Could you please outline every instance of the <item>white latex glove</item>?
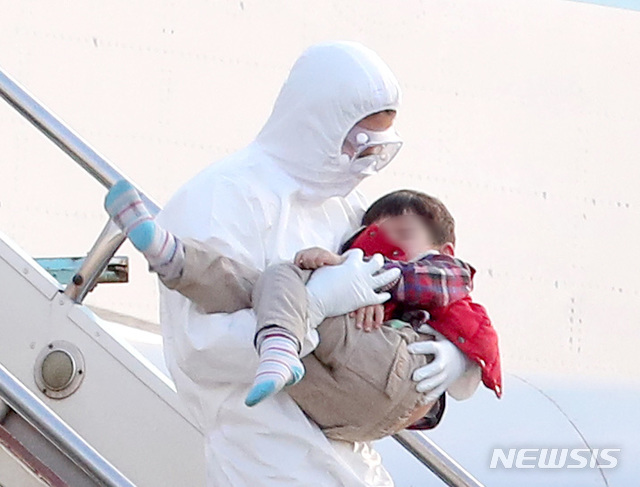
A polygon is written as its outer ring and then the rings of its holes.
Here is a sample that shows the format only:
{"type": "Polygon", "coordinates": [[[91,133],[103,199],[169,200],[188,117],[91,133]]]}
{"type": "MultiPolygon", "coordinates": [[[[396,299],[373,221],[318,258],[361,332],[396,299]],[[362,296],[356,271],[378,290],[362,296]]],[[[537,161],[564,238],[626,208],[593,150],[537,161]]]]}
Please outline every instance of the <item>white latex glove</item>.
{"type": "Polygon", "coordinates": [[[436,358],[430,363],[413,371],[412,379],[417,383],[416,388],[417,392],[427,392],[426,400],[431,401],[435,400],[447,390],[465,372],[469,362],[465,355],[452,343],[441,334],[428,325],[423,325],[418,329],[419,333],[435,335],[435,341],[428,341],[414,342],[406,348],[409,352],[415,354],[433,354],[436,358]]]}
{"type": "Polygon", "coordinates": [[[309,324],[313,327],[318,326],[326,317],[339,316],[369,305],[382,303],[388,300],[391,295],[387,292],[376,293],[375,290],[387,285],[399,277],[401,269],[392,269],[376,274],[383,267],[384,259],[380,254],[375,254],[367,263],[363,259],[364,255],[361,249],[351,249],[344,254],[345,259],[342,264],[334,266],[324,266],[314,271],[306,286],[308,296],[309,324]]]}

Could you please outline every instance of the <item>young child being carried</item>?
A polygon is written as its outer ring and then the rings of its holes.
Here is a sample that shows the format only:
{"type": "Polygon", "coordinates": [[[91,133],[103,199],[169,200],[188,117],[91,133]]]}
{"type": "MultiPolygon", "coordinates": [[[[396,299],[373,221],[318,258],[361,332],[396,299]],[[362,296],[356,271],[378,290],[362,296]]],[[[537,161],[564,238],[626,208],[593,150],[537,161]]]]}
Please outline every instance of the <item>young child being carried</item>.
{"type": "MultiPolygon", "coordinates": [[[[423,417],[435,403],[426,401],[424,392],[417,391],[410,377],[414,370],[426,364],[428,355],[410,353],[412,343],[433,339],[434,333],[441,333],[481,367],[483,383],[501,397],[501,379],[497,336],[484,309],[470,300],[474,269],[453,256],[455,243],[454,220],[440,201],[423,193],[407,190],[397,191],[378,199],[363,216],[364,228],[344,246],[361,249],[367,257],[379,252],[385,256],[385,269],[398,268],[402,271],[398,280],[385,288],[392,295],[384,310],[385,325],[367,333],[355,327],[353,318],[346,315],[328,318],[320,324],[321,310],[310,309],[305,285],[314,269],[343,262],[345,257],[317,248],[299,251],[292,263],[272,265],[262,273],[224,257],[209,244],[189,239],[181,240],[158,226],[148,213],[134,188],[122,180],[107,195],[105,207],[114,220],[143,254],[166,286],[185,295],[205,313],[231,312],[253,306],[257,319],[255,343],[260,359],[254,383],[245,402],[251,407],[288,385],[289,394],[328,437],[350,441],[372,440],[397,432],[423,417]],[[310,326],[317,327],[320,341],[314,352],[300,360],[301,343],[310,326]],[[433,329],[424,334],[427,319],[433,329]]],[[[468,397],[474,390],[460,393],[468,397]]]]}

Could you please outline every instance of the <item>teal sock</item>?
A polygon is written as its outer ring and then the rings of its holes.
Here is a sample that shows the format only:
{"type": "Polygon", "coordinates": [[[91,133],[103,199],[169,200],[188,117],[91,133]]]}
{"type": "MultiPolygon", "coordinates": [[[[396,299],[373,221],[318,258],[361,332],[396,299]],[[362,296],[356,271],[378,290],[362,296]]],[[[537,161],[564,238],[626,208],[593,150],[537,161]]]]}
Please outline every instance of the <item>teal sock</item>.
{"type": "Polygon", "coordinates": [[[288,330],[276,326],[262,330],[257,337],[260,360],[253,385],[245,400],[246,406],[253,406],[270,396],[282,390],[285,386],[292,385],[300,381],[304,375],[305,369],[299,357],[299,342],[288,330]]]}
{"type": "Polygon", "coordinates": [[[127,236],[134,246],[144,254],[152,268],[163,266],[170,262],[176,252],[176,238],[157,224],[145,206],[138,192],[128,181],[120,180],[112,187],[105,198],[105,208],[114,222],[127,236]]]}

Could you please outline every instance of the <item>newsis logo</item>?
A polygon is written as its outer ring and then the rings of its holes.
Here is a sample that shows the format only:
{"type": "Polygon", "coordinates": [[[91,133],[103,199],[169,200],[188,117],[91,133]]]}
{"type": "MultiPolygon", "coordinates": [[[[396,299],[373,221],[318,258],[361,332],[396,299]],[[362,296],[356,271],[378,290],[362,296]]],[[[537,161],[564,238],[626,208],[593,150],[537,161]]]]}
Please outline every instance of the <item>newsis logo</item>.
{"type": "Polygon", "coordinates": [[[559,469],[563,468],[574,469],[594,468],[609,469],[617,466],[621,449],[603,448],[605,449],[571,448],[515,448],[507,449],[495,448],[493,452],[490,465],[491,469],[499,468],[516,469],[531,469],[535,468],[546,469],[559,469]]]}

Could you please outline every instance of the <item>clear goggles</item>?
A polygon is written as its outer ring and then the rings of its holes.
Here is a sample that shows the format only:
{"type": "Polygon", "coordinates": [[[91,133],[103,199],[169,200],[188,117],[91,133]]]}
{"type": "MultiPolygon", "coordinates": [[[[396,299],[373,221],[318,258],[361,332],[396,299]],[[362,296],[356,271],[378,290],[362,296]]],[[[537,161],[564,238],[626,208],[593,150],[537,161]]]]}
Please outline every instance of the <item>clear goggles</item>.
{"type": "Polygon", "coordinates": [[[350,159],[349,170],[354,173],[372,174],[379,171],[391,162],[402,146],[402,140],[393,126],[384,131],[374,131],[356,126],[347,134],[343,147],[343,151],[350,159]]]}

